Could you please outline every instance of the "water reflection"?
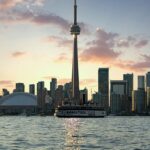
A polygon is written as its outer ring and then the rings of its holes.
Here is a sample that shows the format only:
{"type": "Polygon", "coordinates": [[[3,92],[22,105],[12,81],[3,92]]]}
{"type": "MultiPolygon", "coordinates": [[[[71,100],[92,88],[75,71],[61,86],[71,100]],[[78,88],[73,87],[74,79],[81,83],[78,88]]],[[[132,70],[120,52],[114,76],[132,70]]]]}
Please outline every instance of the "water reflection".
{"type": "Polygon", "coordinates": [[[68,119],[65,119],[65,127],[66,131],[65,140],[65,150],[80,150],[80,145],[83,144],[83,139],[80,135],[80,134],[79,130],[81,126],[80,119],[76,118],[72,118],[68,119]]]}

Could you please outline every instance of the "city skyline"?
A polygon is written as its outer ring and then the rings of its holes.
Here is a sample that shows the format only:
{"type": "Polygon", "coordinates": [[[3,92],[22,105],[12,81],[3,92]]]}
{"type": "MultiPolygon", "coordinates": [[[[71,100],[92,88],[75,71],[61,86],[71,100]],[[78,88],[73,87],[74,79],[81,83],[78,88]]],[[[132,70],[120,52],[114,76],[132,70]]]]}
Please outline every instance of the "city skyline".
{"type": "MultiPolygon", "coordinates": [[[[63,0],[65,1],[51,0],[34,0],[22,1],[13,0],[6,2],[0,1],[0,9],[2,13],[0,15],[0,30],[2,34],[0,35],[1,47],[0,66],[1,66],[0,89],[6,88],[12,91],[15,85],[15,82],[22,82],[27,85],[30,83],[36,83],[41,80],[46,80],[46,87],[49,87],[49,84],[51,77],[55,77],[59,79],[57,83],[61,84],[71,81],[72,38],[68,32],[72,21],[73,13],[71,7],[74,1],[63,0]]],[[[82,35],[79,39],[79,44],[80,80],[81,84],[80,89],[83,89],[85,86],[96,91],[98,86],[97,81],[97,74],[98,68],[109,67],[110,69],[110,80],[118,79],[122,79],[122,74],[127,73],[133,73],[136,75],[144,75],[149,71],[150,67],[149,43],[150,33],[148,30],[150,23],[148,16],[150,10],[149,7],[150,2],[138,0],[135,2],[125,1],[127,2],[119,2],[119,0],[112,2],[101,0],[96,0],[92,3],[90,0],[84,1],[78,0],[79,10],[79,19],[81,28],[82,35]],[[128,7],[128,12],[124,10],[128,7]]],[[[135,77],[134,81],[138,81],[135,77]]]]}

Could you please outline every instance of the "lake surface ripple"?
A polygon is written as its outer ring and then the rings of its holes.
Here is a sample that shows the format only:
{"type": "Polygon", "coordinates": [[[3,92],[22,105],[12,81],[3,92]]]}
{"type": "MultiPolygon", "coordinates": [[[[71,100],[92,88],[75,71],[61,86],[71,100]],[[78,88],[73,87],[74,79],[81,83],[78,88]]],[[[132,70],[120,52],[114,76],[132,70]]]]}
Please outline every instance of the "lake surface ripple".
{"type": "Polygon", "coordinates": [[[52,117],[34,117],[16,116],[10,117],[6,116],[4,117],[0,117],[0,150],[91,150],[89,149],[106,150],[150,150],[150,117],[116,117],[96,118],[82,119],[84,118],[78,119],[72,118],[68,119],[52,117]]]}

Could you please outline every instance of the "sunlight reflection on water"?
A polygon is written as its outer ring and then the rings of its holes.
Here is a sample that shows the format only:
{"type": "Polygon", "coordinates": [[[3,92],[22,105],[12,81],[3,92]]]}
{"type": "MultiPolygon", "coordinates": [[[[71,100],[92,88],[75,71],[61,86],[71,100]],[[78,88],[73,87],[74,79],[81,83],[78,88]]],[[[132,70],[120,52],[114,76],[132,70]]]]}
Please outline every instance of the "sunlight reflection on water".
{"type": "Polygon", "coordinates": [[[79,118],[81,119],[73,118],[67,119],[52,117],[23,117],[19,116],[17,117],[0,117],[0,150],[84,150],[89,150],[93,149],[102,150],[106,149],[113,150],[134,150],[138,149],[145,150],[150,150],[150,117],[111,117],[91,119],[87,119],[79,118]]]}
{"type": "Polygon", "coordinates": [[[80,150],[80,145],[84,143],[83,142],[82,140],[84,139],[79,138],[79,134],[77,133],[79,133],[80,123],[80,119],[76,118],[68,118],[70,119],[65,119],[64,126],[65,124],[66,134],[66,138],[65,136],[66,141],[65,139],[66,143],[65,141],[66,150],[74,150],[72,149],[76,150],[80,150]]]}

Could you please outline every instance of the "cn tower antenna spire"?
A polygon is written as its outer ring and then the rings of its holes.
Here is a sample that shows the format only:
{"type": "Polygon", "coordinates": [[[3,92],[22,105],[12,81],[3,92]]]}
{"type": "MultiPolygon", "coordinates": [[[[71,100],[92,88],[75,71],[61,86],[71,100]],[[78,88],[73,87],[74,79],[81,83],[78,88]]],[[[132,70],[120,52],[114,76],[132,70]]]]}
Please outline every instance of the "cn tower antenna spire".
{"type": "Polygon", "coordinates": [[[76,0],[74,0],[74,24],[77,25],[77,5],[76,0]]]}
{"type": "Polygon", "coordinates": [[[76,0],[74,0],[75,6],[76,4],[76,0]]]}

